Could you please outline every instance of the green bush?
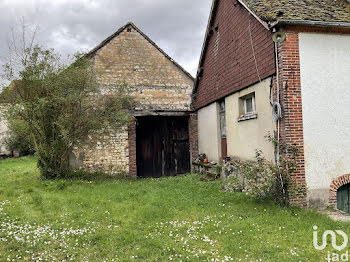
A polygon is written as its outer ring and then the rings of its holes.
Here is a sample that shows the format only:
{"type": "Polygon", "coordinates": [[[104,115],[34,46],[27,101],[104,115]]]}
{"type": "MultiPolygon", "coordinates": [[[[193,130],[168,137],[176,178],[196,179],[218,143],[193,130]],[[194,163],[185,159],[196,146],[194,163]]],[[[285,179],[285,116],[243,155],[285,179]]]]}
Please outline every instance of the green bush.
{"type": "Polygon", "coordinates": [[[8,136],[4,139],[4,143],[7,149],[8,150],[12,152],[14,151],[19,153],[21,156],[34,154],[35,152],[34,146],[32,138],[30,134],[29,128],[26,122],[22,120],[18,119],[11,119],[13,120],[8,120],[8,125],[9,129],[8,136]]]}

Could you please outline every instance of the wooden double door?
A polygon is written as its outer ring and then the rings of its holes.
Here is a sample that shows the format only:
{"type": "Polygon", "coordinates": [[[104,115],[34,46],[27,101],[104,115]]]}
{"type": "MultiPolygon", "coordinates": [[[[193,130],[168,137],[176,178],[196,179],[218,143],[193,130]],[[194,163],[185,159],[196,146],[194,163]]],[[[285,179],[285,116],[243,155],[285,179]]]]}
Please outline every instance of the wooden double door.
{"type": "Polygon", "coordinates": [[[347,213],[350,213],[350,184],[347,184],[338,189],[337,196],[337,208],[347,213]]]}
{"type": "Polygon", "coordinates": [[[148,116],[146,117],[138,117],[137,120],[136,138],[137,142],[137,172],[139,177],[151,177],[158,178],[164,176],[174,176],[178,174],[184,174],[190,172],[190,157],[188,117],[172,117],[148,116]]]}

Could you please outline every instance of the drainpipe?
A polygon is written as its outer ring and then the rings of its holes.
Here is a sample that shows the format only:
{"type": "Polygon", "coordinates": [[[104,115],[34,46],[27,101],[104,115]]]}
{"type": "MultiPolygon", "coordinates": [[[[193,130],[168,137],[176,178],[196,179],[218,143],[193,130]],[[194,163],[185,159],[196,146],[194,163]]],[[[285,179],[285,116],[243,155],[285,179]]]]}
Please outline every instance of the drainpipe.
{"type": "MultiPolygon", "coordinates": [[[[276,42],[275,45],[275,50],[276,68],[276,76],[277,94],[277,103],[280,104],[280,94],[279,75],[279,69],[278,50],[278,46],[276,42]]],[[[280,139],[280,119],[278,119],[277,122],[277,141],[278,143],[276,151],[276,162],[278,166],[280,162],[280,149],[279,145],[280,139]]]]}
{"type": "MultiPolygon", "coordinates": [[[[274,47],[275,47],[276,70],[277,78],[276,76],[277,94],[277,102],[274,104],[277,104],[278,110],[279,111],[277,115],[277,139],[276,158],[276,163],[279,168],[280,162],[280,124],[282,116],[281,110],[280,99],[280,89],[279,72],[278,45],[279,41],[275,41],[274,47]]],[[[283,178],[281,173],[280,175],[280,180],[283,192],[283,194],[286,194],[286,192],[284,188],[284,183],[283,178]]]]}

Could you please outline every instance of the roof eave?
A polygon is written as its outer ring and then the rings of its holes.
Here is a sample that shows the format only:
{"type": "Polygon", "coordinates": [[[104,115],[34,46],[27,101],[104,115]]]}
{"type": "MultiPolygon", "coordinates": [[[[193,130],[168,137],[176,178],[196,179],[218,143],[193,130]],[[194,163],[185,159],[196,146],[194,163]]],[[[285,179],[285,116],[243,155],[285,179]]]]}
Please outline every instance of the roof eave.
{"type": "Polygon", "coordinates": [[[270,23],[270,28],[272,28],[281,25],[290,25],[309,26],[328,27],[333,27],[350,28],[350,23],[348,22],[328,22],[322,21],[302,20],[277,20],[277,21],[270,23]]]}
{"type": "Polygon", "coordinates": [[[198,81],[200,79],[198,79],[200,71],[200,69],[204,55],[208,38],[211,25],[211,22],[213,17],[214,11],[216,7],[218,1],[217,0],[213,0],[211,8],[210,13],[208,20],[207,26],[204,39],[202,46],[199,62],[197,69],[194,85],[194,89],[193,91],[194,95],[196,92],[198,81]]]}
{"type": "Polygon", "coordinates": [[[244,1],[240,0],[237,0],[251,15],[255,18],[263,25],[265,29],[270,30],[270,28],[268,24],[269,23],[267,23],[261,19],[258,15],[249,8],[248,5],[245,4],[244,1]]]}

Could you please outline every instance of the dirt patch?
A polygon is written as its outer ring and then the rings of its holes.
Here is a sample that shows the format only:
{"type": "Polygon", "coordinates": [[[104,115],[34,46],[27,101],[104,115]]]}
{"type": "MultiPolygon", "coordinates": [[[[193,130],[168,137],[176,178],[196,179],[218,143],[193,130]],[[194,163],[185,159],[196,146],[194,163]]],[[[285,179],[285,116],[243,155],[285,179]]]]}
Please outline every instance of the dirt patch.
{"type": "Polygon", "coordinates": [[[338,210],[332,209],[334,210],[327,210],[320,212],[329,216],[332,220],[337,221],[346,222],[350,222],[350,215],[346,213],[339,210],[338,210]]]}

